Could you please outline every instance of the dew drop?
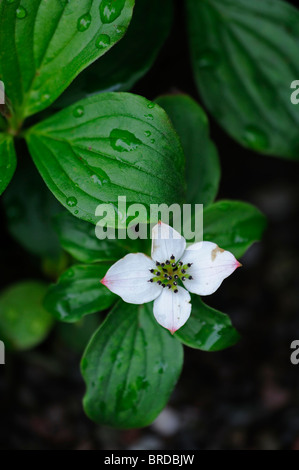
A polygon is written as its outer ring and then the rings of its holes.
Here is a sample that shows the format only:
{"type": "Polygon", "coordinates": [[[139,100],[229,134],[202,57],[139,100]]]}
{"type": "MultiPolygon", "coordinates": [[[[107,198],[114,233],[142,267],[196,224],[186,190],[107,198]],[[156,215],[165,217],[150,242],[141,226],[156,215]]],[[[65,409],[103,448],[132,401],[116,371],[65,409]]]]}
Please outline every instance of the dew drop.
{"type": "Polygon", "coordinates": [[[57,302],[56,307],[58,314],[59,312],[60,318],[61,319],[66,318],[71,312],[72,311],[72,307],[70,303],[67,298],[57,302]]]}
{"type": "Polygon", "coordinates": [[[84,114],[84,108],[82,106],[78,106],[74,109],[73,113],[74,117],[77,117],[78,118],[83,116],[84,114]]]}
{"type": "Polygon", "coordinates": [[[77,28],[79,32],[83,32],[87,30],[90,26],[91,22],[91,15],[88,13],[79,18],[77,24],[77,28]]]}
{"type": "Polygon", "coordinates": [[[124,34],[126,32],[126,28],[123,26],[117,26],[116,29],[117,34],[124,34]]]}
{"type": "Polygon", "coordinates": [[[153,120],[153,115],[151,114],[146,114],[143,116],[150,120],[153,120]]]}
{"type": "Polygon", "coordinates": [[[67,198],[66,202],[69,207],[74,207],[76,206],[78,201],[77,200],[75,197],[70,197],[68,198],[67,198]]]}
{"type": "Polygon", "coordinates": [[[91,178],[94,183],[99,185],[102,186],[102,184],[103,184],[101,179],[96,175],[95,174],[91,176],[91,178]]]}
{"type": "Polygon", "coordinates": [[[244,131],[243,138],[245,142],[251,149],[256,150],[264,150],[268,148],[269,148],[269,141],[267,135],[262,131],[254,126],[247,126],[244,131]]]}
{"type": "Polygon", "coordinates": [[[213,68],[217,67],[220,62],[220,58],[219,53],[211,49],[210,50],[206,50],[201,53],[199,58],[198,61],[198,66],[201,68],[213,68]]]}
{"type": "Polygon", "coordinates": [[[110,136],[110,142],[113,149],[118,151],[121,152],[129,152],[137,149],[140,144],[142,144],[142,142],[132,133],[128,131],[117,129],[115,129],[111,131],[110,136]]]}
{"type": "Polygon", "coordinates": [[[16,10],[16,15],[18,19],[22,19],[26,17],[27,16],[27,12],[25,8],[21,6],[19,6],[16,10]]]}
{"type": "Polygon", "coordinates": [[[146,106],[150,109],[154,108],[155,104],[155,103],[152,102],[150,103],[146,106]]]}
{"type": "Polygon", "coordinates": [[[151,132],[149,131],[145,131],[144,133],[146,137],[150,137],[151,136],[151,132]]]}
{"type": "Polygon", "coordinates": [[[100,15],[102,23],[107,24],[107,23],[111,23],[119,17],[124,7],[125,3],[126,0],[102,0],[101,4],[100,5],[100,15]]]}
{"type": "Polygon", "coordinates": [[[150,143],[151,142],[153,145],[155,143],[155,139],[151,139],[150,143]]]}
{"type": "Polygon", "coordinates": [[[103,49],[107,48],[110,44],[111,42],[110,37],[106,34],[100,34],[96,41],[96,47],[99,49],[103,49]]]}
{"type": "Polygon", "coordinates": [[[75,210],[74,213],[76,215],[78,215],[79,211],[77,210],[75,210]]]}

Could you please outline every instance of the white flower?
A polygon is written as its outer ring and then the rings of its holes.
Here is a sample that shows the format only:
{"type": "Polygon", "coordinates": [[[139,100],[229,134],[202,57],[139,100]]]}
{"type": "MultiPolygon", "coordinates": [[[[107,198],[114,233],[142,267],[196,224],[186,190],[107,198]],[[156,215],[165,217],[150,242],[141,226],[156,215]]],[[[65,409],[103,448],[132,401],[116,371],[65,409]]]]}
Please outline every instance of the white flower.
{"type": "Polygon", "coordinates": [[[186,249],[186,240],[176,231],[166,224],[159,222],[152,230],[152,247],[151,258],[141,253],[127,255],[115,263],[107,272],[101,283],[128,303],[135,304],[143,304],[154,300],[154,315],[158,323],[173,333],[184,325],[191,313],[190,292],[203,296],[213,294],[218,288],[224,279],[234,272],[240,264],[231,253],[220,248],[214,243],[205,241],[193,244],[186,249]]]}

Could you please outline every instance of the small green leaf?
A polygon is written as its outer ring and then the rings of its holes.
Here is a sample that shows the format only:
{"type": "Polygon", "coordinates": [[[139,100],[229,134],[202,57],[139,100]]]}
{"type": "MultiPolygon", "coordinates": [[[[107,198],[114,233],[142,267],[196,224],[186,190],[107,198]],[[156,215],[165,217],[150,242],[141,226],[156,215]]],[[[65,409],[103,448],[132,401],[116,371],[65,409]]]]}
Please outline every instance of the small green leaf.
{"type": "Polygon", "coordinates": [[[45,298],[44,305],[47,310],[55,317],[61,321],[72,323],[77,321],[86,315],[98,312],[109,308],[115,301],[118,298],[99,282],[105,275],[110,266],[108,265],[75,265],[69,269],[61,276],[56,284],[50,287],[45,298]]]}
{"type": "Polygon", "coordinates": [[[182,145],[186,159],[187,203],[208,205],[213,202],[217,194],[220,178],[220,164],[217,150],[209,135],[209,124],[207,116],[199,105],[187,95],[168,95],[160,97],[156,100],[159,105],[165,109],[181,139],[182,145]]]}
{"type": "Polygon", "coordinates": [[[26,281],[14,285],[6,289],[0,295],[0,337],[8,348],[12,349],[21,350],[32,348],[42,342],[48,334],[53,324],[53,319],[51,315],[45,311],[42,305],[44,296],[47,290],[47,286],[39,282],[33,281],[26,281]]]}
{"type": "Polygon", "coordinates": [[[203,224],[204,231],[203,236],[204,240],[216,243],[222,248],[231,252],[239,259],[253,243],[260,240],[266,227],[266,217],[256,208],[249,204],[238,201],[228,201],[220,201],[210,206],[204,210],[203,217],[204,217],[203,224]]]}
{"type": "Polygon", "coordinates": [[[130,252],[144,251],[141,246],[141,241],[123,240],[118,239],[114,240],[98,240],[95,233],[95,226],[87,222],[78,219],[65,211],[65,212],[55,219],[55,225],[61,244],[65,250],[69,253],[76,259],[84,263],[107,262],[115,262],[130,252]]]}
{"type": "Polygon", "coordinates": [[[141,306],[131,305],[119,302],[93,337],[87,347],[82,359],[81,369],[87,388],[84,400],[84,408],[87,415],[93,420],[97,422],[119,428],[136,428],[149,425],[157,416],[166,404],[180,374],[183,360],[183,349],[180,343],[165,330],[158,325],[153,316],[151,304],[141,306]]]}
{"type": "Polygon", "coordinates": [[[291,103],[291,83],[299,77],[299,63],[298,59],[299,41],[299,11],[287,2],[276,0],[187,0],[187,13],[194,74],[202,99],[213,116],[233,138],[246,147],[262,153],[295,159],[299,159],[299,138],[298,134],[299,116],[298,107],[291,103]]]}
{"type": "Polygon", "coordinates": [[[192,310],[190,318],[184,326],[175,333],[175,337],[179,339],[184,344],[192,348],[199,349],[206,351],[218,351],[232,346],[237,343],[240,337],[237,331],[234,329],[228,316],[208,306],[198,296],[192,295],[192,310]]]}
{"type": "Polygon", "coordinates": [[[28,162],[20,161],[15,175],[12,182],[3,196],[3,200],[9,233],[27,250],[38,256],[46,258],[55,258],[55,264],[62,253],[57,234],[55,232],[52,221],[53,217],[63,210],[61,206],[48,189],[33,164],[30,158],[28,162]]]}
{"type": "Polygon", "coordinates": [[[179,139],[164,110],[157,105],[141,97],[125,93],[107,93],[94,96],[62,111],[31,129],[26,135],[29,148],[35,163],[49,188],[63,205],[78,218],[94,223],[100,220],[95,215],[96,207],[102,203],[112,204],[113,214],[109,221],[113,226],[119,196],[125,196],[128,204],[141,203],[147,206],[156,203],[170,204],[182,201],[185,188],[184,173],[184,157],[179,139]]]}
{"type": "Polygon", "coordinates": [[[1,1],[0,8],[0,78],[5,84],[6,93],[11,101],[20,122],[26,117],[44,109],[52,103],[67,87],[81,71],[105,53],[124,36],[132,15],[134,0],[82,0],[78,1],[60,0],[21,0],[16,1],[1,1]]]}
{"type": "Polygon", "coordinates": [[[0,195],[2,194],[8,185],[12,178],[16,168],[16,163],[17,165],[15,150],[13,141],[13,137],[0,133],[0,195]]]}
{"type": "Polygon", "coordinates": [[[173,15],[173,7],[172,0],[163,0],[162,4],[160,0],[136,0],[133,16],[125,37],[107,54],[99,61],[97,61],[79,75],[62,96],[58,103],[53,106],[62,106],[68,105],[93,93],[107,91],[129,91],[133,86],[152,66],[169,32],[173,15]]]}

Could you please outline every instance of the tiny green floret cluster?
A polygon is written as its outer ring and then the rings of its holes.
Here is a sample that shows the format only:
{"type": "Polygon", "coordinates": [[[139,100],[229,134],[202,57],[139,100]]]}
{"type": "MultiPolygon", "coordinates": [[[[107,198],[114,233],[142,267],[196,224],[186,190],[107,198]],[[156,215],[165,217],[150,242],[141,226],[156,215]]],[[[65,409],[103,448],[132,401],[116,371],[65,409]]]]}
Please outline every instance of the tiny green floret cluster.
{"type": "Polygon", "coordinates": [[[176,261],[173,254],[168,261],[167,259],[164,263],[156,262],[157,269],[150,269],[150,272],[155,276],[148,281],[150,282],[155,282],[163,288],[172,289],[174,293],[178,293],[178,281],[185,281],[186,279],[193,280],[192,276],[187,273],[187,269],[191,267],[192,263],[190,263],[183,265],[183,261],[176,261]]]}

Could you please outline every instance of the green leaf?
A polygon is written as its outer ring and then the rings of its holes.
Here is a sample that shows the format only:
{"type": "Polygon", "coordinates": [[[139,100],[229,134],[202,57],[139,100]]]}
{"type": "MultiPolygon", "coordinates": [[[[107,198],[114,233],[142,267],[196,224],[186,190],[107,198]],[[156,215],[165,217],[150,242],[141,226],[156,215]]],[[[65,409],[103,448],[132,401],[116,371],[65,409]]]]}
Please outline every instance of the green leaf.
{"type": "Polygon", "coordinates": [[[204,240],[213,242],[217,244],[222,248],[231,252],[239,259],[253,243],[260,240],[266,227],[266,217],[256,208],[249,204],[238,201],[228,201],[220,201],[210,206],[204,210],[203,217],[204,217],[203,224],[204,231],[203,236],[204,240]]]}
{"type": "Polygon", "coordinates": [[[12,178],[15,171],[17,162],[13,140],[11,136],[0,133],[0,195],[2,194],[8,185],[12,178]]]}
{"type": "Polygon", "coordinates": [[[107,54],[101,60],[96,62],[80,74],[62,96],[58,103],[60,106],[70,104],[78,100],[86,97],[92,93],[103,91],[129,91],[133,86],[152,66],[169,32],[172,21],[173,13],[173,7],[172,0],[163,0],[163,4],[158,0],[135,0],[135,5],[133,17],[125,37],[107,54]]]}
{"type": "Polygon", "coordinates": [[[1,1],[0,6],[0,79],[5,83],[7,95],[10,99],[20,122],[26,117],[44,109],[52,103],[67,87],[80,72],[106,52],[123,37],[131,18],[134,0],[83,0],[79,1],[59,0],[21,0],[16,1],[1,1]]]}
{"type": "Polygon", "coordinates": [[[27,281],[13,285],[2,292],[0,296],[0,337],[8,348],[12,349],[21,350],[32,348],[42,342],[48,334],[53,324],[53,319],[49,313],[43,309],[42,302],[47,289],[47,285],[34,281],[27,281]]]}
{"type": "Polygon", "coordinates": [[[115,307],[91,340],[82,358],[81,370],[87,387],[84,403],[85,412],[91,419],[97,422],[119,428],[136,428],[149,425],[165,406],[181,372],[183,357],[183,350],[181,344],[164,329],[160,327],[154,318],[151,304],[141,306],[131,305],[120,302],[115,307]]]}
{"type": "MultiPolygon", "coordinates": [[[[0,114],[0,128],[1,130],[5,130],[6,126],[6,121],[0,114]]],[[[1,110],[1,106],[0,104],[0,108],[1,110]]]]}
{"type": "Polygon", "coordinates": [[[58,237],[53,227],[52,218],[63,210],[61,206],[48,189],[31,161],[30,160],[25,162],[21,161],[12,182],[9,186],[3,197],[4,208],[5,208],[8,229],[11,235],[28,251],[38,256],[46,258],[47,257],[55,259],[55,264],[62,253],[58,237]]]}
{"type": "Polygon", "coordinates": [[[86,315],[102,311],[110,307],[115,301],[117,297],[101,284],[100,280],[104,277],[110,266],[108,265],[75,265],[69,269],[61,276],[56,284],[51,286],[48,291],[44,301],[45,308],[56,318],[61,321],[72,323],[77,321],[86,315]]]}
{"type": "Polygon", "coordinates": [[[55,225],[61,244],[65,250],[69,253],[76,259],[84,263],[107,262],[115,262],[130,252],[144,251],[141,246],[141,240],[134,241],[130,240],[109,240],[111,239],[102,240],[96,239],[95,226],[87,222],[78,219],[65,211],[65,212],[55,219],[55,225]]]}
{"type": "MultiPolygon", "coordinates": [[[[112,203],[115,212],[119,196],[126,196],[127,204],[141,203],[148,207],[149,204],[160,203],[170,204],[182,201],[185,187],[184,176],[184,157],[178,137],[170,123],[166,114],[160,107],[139,96],[125,93],[107,93],[94,96],[64,110],[31,129],[26,136],[30,151],[35,163],[49,188],[63,205],[78,218],[94,223],[100,219],[95,216],[96,207],[102,203],[112,203]]],[[[109,223],[114,224],[114,212],[109,223]]]]}
{"type": "Polygon", "coordinates": [[[213,202],[217,194],[220,178],[220,164],[217,150],[209,135],[209,124],[207,116],[202,109],[193,99],[186,95],[168,95],[157,98],[157,103],[165,109],[181,139],[182,145],[186,159],[187,203],[208,205],[213,202]]]}
{"type": "Polygon", "coordinates": [[[295,159],[299,158],[299,140],[298,133],[299,117],[298,108],[291,103],[291,84],[299,75],[298,51],[299,47],[299,11],[289,4],[278,0],[207,0],[203,1],[193,0],[186,0],[190,42],[195,79],[202,98],[207,107],[214,117],[234,139],[246,147],[262,153],[295,159]]]}
{"type": "Polygon", "coordinates": [[[199,349],[206,351],[218,351],[232,346],[237,343],[240,337],[238,333],[232,326],[230,318],[226,315],[208,306],[201,300],[199,296],[192,296],[192,312],[190,317],[186,324],[175,333],[175,337],[179,339],[184,344],[192,348],[199,349]]]}

